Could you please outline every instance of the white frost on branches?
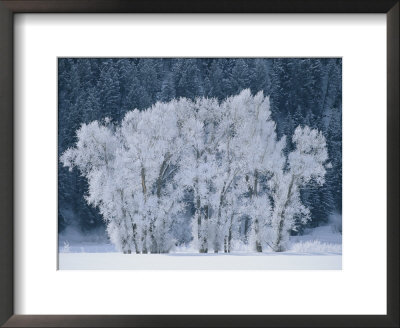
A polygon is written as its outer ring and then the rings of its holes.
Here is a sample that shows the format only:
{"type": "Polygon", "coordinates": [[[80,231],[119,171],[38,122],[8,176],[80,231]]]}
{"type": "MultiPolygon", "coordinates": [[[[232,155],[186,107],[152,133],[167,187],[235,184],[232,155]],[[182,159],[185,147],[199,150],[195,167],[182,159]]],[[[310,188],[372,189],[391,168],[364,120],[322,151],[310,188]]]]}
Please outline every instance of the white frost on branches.
{"type": "Polygon", "coordinates": [[[297,127],[292,138],[295,149],[285,157],[286,137],[278,139],[269,106],[269,99],[260,92],[253,96],[249,90],[243,90],[239,95],[231,97],[220,103],[215,99],[199,98],[193,101],[183,98],[166,103],[157,103],[145,111],[134,110],[127,113],[120,125],[114,125],[107,119],[82,125],[77,132],[77,143],[61,155],[61,162],[70,168],[76,167],[88,181],[89,187],[86,199],[89,204],[98,207],[106,223],[110,239],[123,253],[168,253],[176,243],[171,232],[171,228],[177,215],[190,206],[195,210],[191,220],[192,234],[192,246],[203,252],[230,252],[234,241],[240,238],[240,223],[245,216],[251,221],[249,240],[259,253],[268,245],[275,251],[285,251],[290,231],[309,221],[309,211],[300,200],[300,189],[308,183],[324,184],[328,156],[325,138],[321,133],[308,127],[297,127]],[[191,200],[186,200],[189,193],[191,200]]]}

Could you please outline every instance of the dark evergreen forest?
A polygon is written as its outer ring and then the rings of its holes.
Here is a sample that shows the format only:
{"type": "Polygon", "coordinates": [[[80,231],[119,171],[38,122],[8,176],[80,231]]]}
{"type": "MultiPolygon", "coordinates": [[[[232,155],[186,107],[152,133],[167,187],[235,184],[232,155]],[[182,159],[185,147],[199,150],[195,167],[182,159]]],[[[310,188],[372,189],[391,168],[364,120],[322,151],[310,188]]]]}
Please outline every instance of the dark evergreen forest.
{"type": "MultiPolygon", "coordinates": [[[[250,58],[167,58],[163,59],[157,58],[60,58],[58,62],[58,157],[76,142],[75,132],[81,124],[108,117],[117,122],[121,121],[126,112],[136,108],[145,109],[158,101],[168,101],[174,98],[186,97],[193,99],[199,96],[212,97],[222,100],[247,88],[254,94],[261,90],[270,97],[273,118],[277,124],[278,135],[292,135],[295,128],[299,125],[307,125],[322,131],[327,140],[329,156],[332,167],[327,173],[325,186],[316,188],[310,185],[302,191],[301,196],[304,203],[310,210],[312,219],[308,225],[312,227],[325,223],[332,214],[341,214],[342,208],[342,60],[337,58],[280,58],[272,59],[250,58]]],[[[101,228],[104,224],[98,210],[86,204],[84,196],[87,191],[87,182],[76,169],[70,172],[59,163],[58,168],[58,211],[59,233],[70,225],[84,233],[89,233],[94,229],[101,228]]],[[[292,146],[289,139],[286,151],[290,151],[292,146]]]]}

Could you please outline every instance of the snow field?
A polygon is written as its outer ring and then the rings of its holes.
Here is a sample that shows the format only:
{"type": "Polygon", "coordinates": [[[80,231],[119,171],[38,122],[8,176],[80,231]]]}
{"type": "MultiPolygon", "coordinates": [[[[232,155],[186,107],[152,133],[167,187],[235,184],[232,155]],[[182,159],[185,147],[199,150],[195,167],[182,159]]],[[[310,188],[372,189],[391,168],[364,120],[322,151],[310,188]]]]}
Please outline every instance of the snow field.
{"type": "Polygon", "coordinates": [[[192,270],[222,270],[226,269],[239,270],[340,270],[342,263],[342,255],[305,255],[293,253],[278,254],[280,253],[251,253],[211,254],[187,253],[161,254],[133,254],[111,253],[59,253],[59,270],[66,270],[153,270],[157,269],[164,270],[183,270],[187,269],[192,270]]]}

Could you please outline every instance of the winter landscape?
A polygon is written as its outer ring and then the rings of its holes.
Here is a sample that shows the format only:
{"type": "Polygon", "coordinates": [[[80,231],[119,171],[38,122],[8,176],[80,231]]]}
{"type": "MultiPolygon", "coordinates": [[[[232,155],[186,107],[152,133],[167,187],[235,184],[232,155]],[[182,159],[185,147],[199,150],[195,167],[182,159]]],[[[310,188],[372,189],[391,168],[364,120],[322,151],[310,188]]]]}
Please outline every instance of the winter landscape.
{"type": "Polygon", "coordinates": [[[59,155],[58,184],[59,269],[331,269],[341,269],[342,242],[341,191],[342,177],[342,128],[341,59],[335,58],[114,58],[60,58],[58,63],[59,117],[58,151],[59,155]]]}

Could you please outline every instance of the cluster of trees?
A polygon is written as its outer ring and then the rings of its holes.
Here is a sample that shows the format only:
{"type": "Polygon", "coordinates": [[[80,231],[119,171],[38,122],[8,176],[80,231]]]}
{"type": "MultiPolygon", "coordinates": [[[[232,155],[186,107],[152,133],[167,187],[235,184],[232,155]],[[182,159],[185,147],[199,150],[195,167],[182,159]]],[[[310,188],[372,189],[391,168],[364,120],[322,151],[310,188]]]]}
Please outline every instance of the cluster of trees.
{"type": "Polygon", "coordinates": [[[70,168],[76,167],[88,181],[89,187],[86,199],[89,204],[98,207],[106,223],[108,235],[117,248],[125,253],[166,253],[177,243],[172,228],[175,217],[187,207],[195,206],[191,219],[192,243],[201,252],[230,252],[234,241],[241,238],[240,228],[244,219],[249,223],[248,234],[244,235],[259,253],[268,245],[275,251],[285,251],[289,233],[309,221],[309,209],[301,202],[300,189],[311,182],[321,186],[325,181],[326,168],[330,167],[325,138],[319,130],[298,126],[291,137],[292,151],[286,152],[286,136],[278,138],[271,115],[269,99],[260,92],[253,96],[247,88],[238,95],[230,97],[221,102],[214,98],[198,98],[194,101],[186,98],[175,99],[167,103],[159,102],[142,112],[136,109],[127,113],[120,124],[115,124],[108,118],[82,125],[77,132],[77,144],[65,151],[61,157],[63,164],[70,168]]]}
{"type": "MultiPolygon", "coordinates": [[[[315,226],[327,220],[330,214],[336,212],[340,214],[342,193],[341,182],[342,163],[341,108],[341,59],[333,58],[278,58],[272,59],[250,58],[59,58],[58,63],[58,106],[59,110],[58,143],[58,152],[59,156],[69,147],[76,143],[76,132],[82,124],[108,117],[116,124],[122,121],[127,113],[133,109],[144,110],[159,101],[166,102],[183,97],[193,100],[197,97],[217,98],[219,104],[227,97],[238,94],[242,90],[248,88],[254,96],[259,90],[270,96],[270,107],[272,118],[277,124],[276,131],[278,138],[293,135],[297,126],[301,125],[320,130],[326,138],[327,146],[332,166],[326,173],[326,183],[321,187],[314,183],[310,183],[300,188],[300,198],[310,211],[310,218],[306,226],[315,226]]],[[[88,181],[76,170],[70,172],[60,164],[58,168],[59,198],[58,218],[60,231],[71,225],[75,225],[86,233],[104,225],[101,214],[97,207],[88,206],[84,198],[88,189],[88,181]]],[[[181,230],[179,243],[187,243],[191,240],[190,219],[194,210],[194,203],[185,217],[181,217],[179,224],[175,222],[175,230],[181,230]]],[[[287,140],[287,146],[283,151],[286,157],[294,148],[293,140],[287,140]]],[[[249,222],[245,220],[240,229],[244,233],[249,229],[249,222]]]]}

